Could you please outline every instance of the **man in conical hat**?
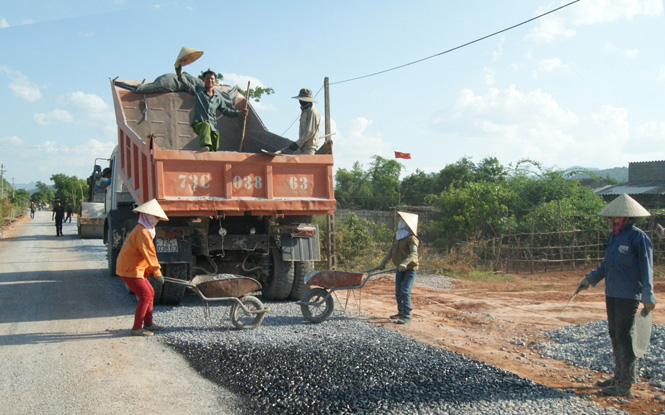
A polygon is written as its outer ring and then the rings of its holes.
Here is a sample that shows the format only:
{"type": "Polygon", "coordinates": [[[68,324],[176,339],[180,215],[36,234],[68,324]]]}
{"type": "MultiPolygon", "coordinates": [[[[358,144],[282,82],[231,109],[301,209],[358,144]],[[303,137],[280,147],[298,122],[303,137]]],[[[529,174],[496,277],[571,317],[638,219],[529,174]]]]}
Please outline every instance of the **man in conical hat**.
{"type": "Polygon", "coordinates": [[[395,285],[395,293],[398,311],[397,314],[390,316],[390,319],[395,320],[397,324],[405,324],[411,321],[411,292],[418,268],[418,247],[419,241],[417,238],[418,215],[405,212],[398,212],[400,219],[393,244],[385,257],[380,264],[380,269],[385,269],[388,260],[392,260],[393,264],[397,267],[395,285]]]}
{"type": "Polygon", "coordinates": [[[302,88],[297,96],[291,98],[299,100],[301,111],[299,131],[299,139],[290,145],[289,149],[294,150],[294,154],[301,154],[314,155],[318,147],[318,134],[320,122],[320,113],[313,104],[318,102],[313,97],[311,89],[302,88]]]}
{"type": "Polygon", "coordinates": [[[152,336],[154,332],[164,330],[164,328],[153,323],[152,318],[153,302],[155,293],[153,288],[146,278],[150,275],[158,279],[158,283],[163,284],[163,278],[161,272],[161,267],[157,260],[155,247],[153,241],[156,233],[155,226],[161,219],[167,222],[168,218],[157,201],[153,199],[137,207],[133,211],[139,213],[138,223],[124,241],[117,259],[116,272],[130,289],[137,296],[138,301],[135,311],[134,324],[130,334],[137,336],[152,336]]]}
{"type": "Polygon", "coordinates": [[[600,211],[599,215],[608,217],[612,228],[608,240],[604,258],[599,267],[588,273],[577,288],[583,290],[605,279],[606,308],[610,335],[615,362],[614,376],[608,380],[596,382],[602,389],[603,394],[615,396],[628,396],[632,394],[632,386],[636,381],[637,374],[636,359],[633,351],[632,340],[635,317],[641,301],[644,306],[645,313],[650,313],[655,307],[656,301],[653,289],[653,274],[652,245],[648,236],[633,224],[635,218],[649,216],[649,212],[628,195],[622,194],[600,211]]]}

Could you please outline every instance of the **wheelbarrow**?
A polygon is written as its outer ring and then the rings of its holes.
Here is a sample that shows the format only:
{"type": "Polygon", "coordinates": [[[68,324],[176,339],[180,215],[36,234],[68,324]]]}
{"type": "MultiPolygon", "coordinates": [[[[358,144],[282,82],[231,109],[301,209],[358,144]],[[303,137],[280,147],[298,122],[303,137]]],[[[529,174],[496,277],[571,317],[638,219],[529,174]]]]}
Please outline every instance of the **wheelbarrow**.
{"type": "Polygon", "coordinates": [[[261,284],[252,278],[231,274],[219,274],[215,275],[196,275],[190,282],[170,277],[164,277],[165,282],[186,286],[200,297],[205,303],[204,313],[207,321],[210,315],[209,301],[231,301],[230,318],[232,324],[238,329],[253,329],[258,327],[263,321],[265,313],[269,311],[258,298],[247,294],[261,289],[261,284]]]}
{"type": "Polygon", "coordinates": [[[381,270],[377,267],[372,269],[360,272],[332,271],[333,270],[313,271],[305,275],[304,282],[311,286],[315,286],[306,292],[300,301],[296,303],[300,305],[303,316],[309,321],[313,323],[321,323],[328,319],[334,310],[334,299],[332,294],[337,291],[342,290],[361,289],[375,275],[396,271],[396,268],[381,270]]]}

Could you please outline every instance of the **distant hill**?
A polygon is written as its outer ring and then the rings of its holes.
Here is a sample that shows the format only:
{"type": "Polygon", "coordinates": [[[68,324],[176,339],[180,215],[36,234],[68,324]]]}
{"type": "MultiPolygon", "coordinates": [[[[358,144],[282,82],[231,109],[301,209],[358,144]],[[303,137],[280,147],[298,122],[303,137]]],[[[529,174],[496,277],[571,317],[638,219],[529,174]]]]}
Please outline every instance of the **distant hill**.
{"type": "MultiPolygon", "coordinates": [[[[568,172],[586,170],[592,173],[596,176],[605,179],[603,178],[609,177],[616,180],[620,182],[624,182],[628,181],[628,167],[617,167],[606,169],[589,168],[581,167],[572,167],[566,170],[568,172]]],[[[582,179],[589,178],[592,176],[582,173],[573,175],[569,179],[582,179]]]]}

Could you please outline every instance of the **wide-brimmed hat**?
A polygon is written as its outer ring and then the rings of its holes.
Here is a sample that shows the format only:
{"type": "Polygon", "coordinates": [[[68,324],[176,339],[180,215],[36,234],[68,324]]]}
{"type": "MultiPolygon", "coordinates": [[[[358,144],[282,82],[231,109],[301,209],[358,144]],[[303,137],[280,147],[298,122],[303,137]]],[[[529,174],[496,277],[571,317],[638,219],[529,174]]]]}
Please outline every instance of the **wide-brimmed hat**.
{"type": "Polygon", "coordinates": [[[410,213],[397,211],[397,213],[405,222],[413,234],[417,236],[418,220],[418,216],[419,215],[410,213]]]}
{"type": "Polygon", "coordinates": [[[626,194],[622,194],[616,198],[597,214],[600,216],[609,217],[643,217],[650,216],[650,214],[645,208],[632,198],[626,194]]]}
{"type": "Polygon", "coordinates": [[[165,213],[155,198],[149,201],[133,209],[133,212],[150,214],[156,217],[161,220],[167,221],[169,220],[165,213]]]}
{"type": "Polygon", "coordinates": [[[313,98],[311,89],[303,88],[299,90],[299,95],[297,96],[292,97],[292,98],[297,99],[301,101],[317,103],[317,101],[313,98]]]}
{"type": "Polygon", "coordinates": [[[202,51],[187,47],[182,47],[182,48],[177,58],[175,63],[175,67],[188,65],[196,60],[202,56],[203,52],[202,51]]]}

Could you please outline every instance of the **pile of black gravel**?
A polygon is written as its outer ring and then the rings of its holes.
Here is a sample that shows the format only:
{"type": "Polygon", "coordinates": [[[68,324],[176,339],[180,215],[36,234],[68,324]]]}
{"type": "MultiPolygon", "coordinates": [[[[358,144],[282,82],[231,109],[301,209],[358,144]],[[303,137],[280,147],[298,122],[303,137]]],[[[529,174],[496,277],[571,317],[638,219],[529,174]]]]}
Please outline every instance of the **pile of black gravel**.
{"type": "Polygon", "coordinates": [[[503,370],[468,358],[456,353],[425,345],[392,331],[376,327],[362,320],[346,317],[338,312],[329,320],[321,324],[306,323],[297,306],[291,303],[270,303],[271,311],[258,329],[250,331],[229,330],[215,331],[204,328],[200,311],[188,306],[156,311],[156,321],[169,326],[162,339],[189,359],[192,365],[205,376],[247,399],[246,414],[469,414],[505,413],[510,414],[577,414],[581,413],[594,414],[617,413],[612,410],[605,410],[589,402],[519,377],[503,370]]]}

